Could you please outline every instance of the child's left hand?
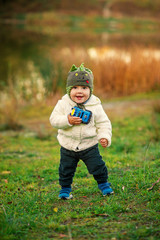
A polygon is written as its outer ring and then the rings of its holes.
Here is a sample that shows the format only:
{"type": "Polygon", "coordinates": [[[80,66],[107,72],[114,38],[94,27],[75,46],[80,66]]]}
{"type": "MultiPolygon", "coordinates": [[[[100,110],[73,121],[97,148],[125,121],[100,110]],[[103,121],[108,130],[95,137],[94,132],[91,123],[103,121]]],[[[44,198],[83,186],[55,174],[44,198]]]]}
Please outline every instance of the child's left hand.
{"type": "Polygon", "coordinates": [[[101,146],[104,148],[106,148],[108,145],[108,140],[104,138],[101,138],[100,141],[101,146]]]}

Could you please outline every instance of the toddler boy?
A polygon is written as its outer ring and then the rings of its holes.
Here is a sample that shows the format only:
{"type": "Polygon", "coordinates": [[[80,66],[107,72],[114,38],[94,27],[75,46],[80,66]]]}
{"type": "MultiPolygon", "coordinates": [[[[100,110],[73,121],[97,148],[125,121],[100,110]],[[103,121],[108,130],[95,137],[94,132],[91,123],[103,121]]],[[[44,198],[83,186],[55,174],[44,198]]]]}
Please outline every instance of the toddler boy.
{"type": "Polygon", "coordinates": [[[108,177],[108,173],[107,168],[99,152],[98,145],[98,140],[104,148],[111,146],[112,129],[110,121],[103,109],[99,98],[92,94],[93,90],[93,72],[82,64],[77,68],[74,64],[68,74],[66,88],[67,94],[63,96],[61,100],[59,100],[50,116],[50,122],[52,126],[58,129],[58,140],[61,147],[60,153],[59,178],[59,182],[61,186],[59,197],[61,199],[68,199],[72,198],[71,190],[71,186],[78,163],[80,159],[84,162],[90,174],[92,174],[97,183],[99,188],[104,196],[114,193],[112,189],[107,181],[108,177]],[[75,108],[75,105],[84,115],[86,110],[89,115],[88,122],[82,121],[82,117],[78,116],[74,116],[75,108]]]}

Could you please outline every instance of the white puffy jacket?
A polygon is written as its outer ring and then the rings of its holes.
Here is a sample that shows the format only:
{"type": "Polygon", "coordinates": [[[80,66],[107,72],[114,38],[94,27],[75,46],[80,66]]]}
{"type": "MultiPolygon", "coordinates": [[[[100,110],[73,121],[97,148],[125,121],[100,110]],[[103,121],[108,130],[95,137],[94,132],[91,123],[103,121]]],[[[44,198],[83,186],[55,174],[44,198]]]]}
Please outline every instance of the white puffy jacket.
{"type": "Polygon", "coordinates": [[[92,111],[92,116],[90,121],[87,125],[82,123],[79,125],[70,125],[68,121],[68,114],[71,113],[71,109],[77,104],[72,101],[66,93],[57,103],[51,114],[50,118],[50,122],[53,127],[58,129],[58,134],[57,138],[61,146],[69,150],[77,151],[81,151],[93,146],[98,143],[101,138],[106,138],[108,141],[108,146],[112,145],[111,144],[112,129],[110,120],[104,111],[102,107],[100,99],[93,94],[88,101],[84,105],[86,109],[92,111]]]}

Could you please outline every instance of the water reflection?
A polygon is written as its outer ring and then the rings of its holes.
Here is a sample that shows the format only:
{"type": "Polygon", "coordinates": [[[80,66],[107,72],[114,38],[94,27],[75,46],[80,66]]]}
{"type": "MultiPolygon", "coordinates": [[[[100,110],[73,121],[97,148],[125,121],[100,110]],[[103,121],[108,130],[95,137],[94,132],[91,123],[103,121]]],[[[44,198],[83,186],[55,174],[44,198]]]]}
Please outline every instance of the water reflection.
{"type": "Polygon", "coordinates": [[[0,48],[1,55],[0,62],[1,60],[0,67],[0,90],[4,92],[9,89],[10,93],[14,89],[18,98],[20,94],[24,99],[28,99],[34,96],[39,100],[45,92],[43,88],[49,89],[51,84],[51,80],[53,72],[53,62],[49,59],[48,50],[48,44],[45,38],[41,35],[32,33],[32,34],[20,29],[16,29],[10,26],[2,26],[1,28],[0,39],[1,43],[0,48]]]}

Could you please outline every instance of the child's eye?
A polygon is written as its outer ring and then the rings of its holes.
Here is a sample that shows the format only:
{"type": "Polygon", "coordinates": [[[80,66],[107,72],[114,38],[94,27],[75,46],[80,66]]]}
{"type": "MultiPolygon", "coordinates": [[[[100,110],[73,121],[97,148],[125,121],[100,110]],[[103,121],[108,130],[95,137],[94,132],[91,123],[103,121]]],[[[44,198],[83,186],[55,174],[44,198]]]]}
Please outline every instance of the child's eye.
{"type": "Polygon", "coordinates": [[[87,89],[86,85],[85,87],[84,85],[83,89],[87,89]]]}
{"type": "Polygon", "coordinates": [[[74,85],[73,89],[77,89],[76,85],[75,87],[74,85]]]}

